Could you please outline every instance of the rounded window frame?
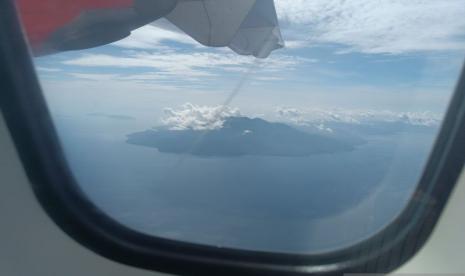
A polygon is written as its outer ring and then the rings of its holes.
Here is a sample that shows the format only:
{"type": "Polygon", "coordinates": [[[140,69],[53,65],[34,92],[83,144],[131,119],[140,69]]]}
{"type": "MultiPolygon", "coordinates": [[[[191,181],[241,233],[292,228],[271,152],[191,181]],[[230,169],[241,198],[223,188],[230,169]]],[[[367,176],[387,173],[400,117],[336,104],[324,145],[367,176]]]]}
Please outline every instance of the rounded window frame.
{"type": "Polygon", "coordinates": [[[80,190],[70,171],[62,151],[36,75],[32,61],[15,11],[13,0],[0,1],[0,71],[1,79],[0,107],[36,196],[47,213],[60,228],[79,243],[97,253],[112,260],[129,265],[169,273],[215,275],[301,275],[328,273],[336,274],[351,273],[384,273],[392,271],[412,257],[423,245],[431,233],[457,180],[465,161],[465,141],[465,124],[465,71],[463,71],[432,152],[415,192],[405,210],[389,225],[377,234],[355,245],[338,251],[320,254],[294,254],[272,253],[220,248],[170,240],[139,233],[120,224],[98,209],[80,190]]]}

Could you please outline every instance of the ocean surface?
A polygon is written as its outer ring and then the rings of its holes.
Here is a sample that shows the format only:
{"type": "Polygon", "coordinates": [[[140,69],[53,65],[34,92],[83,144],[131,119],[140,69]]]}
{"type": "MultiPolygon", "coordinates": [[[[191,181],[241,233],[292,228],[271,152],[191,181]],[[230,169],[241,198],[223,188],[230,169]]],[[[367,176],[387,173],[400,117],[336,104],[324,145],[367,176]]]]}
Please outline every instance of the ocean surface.
{"type": "Polygon", "coordinates": [[[84,115],[73,117],[55,116],[58,132],[74,175],[84,192],[96,205],[113,218],[132,229],[159,237],[209,245],[261,251],[299,253],[311,253],[334,250],[351,245],[376,233],[388,224],[402,211],[417,183],[435,137],[436,129],[419,131],[415,129],[381,134],[366,134],[362,137],[366,142],[356,146],[354,151],[298,157],[248,156],[236,157],[197,157],[189,155],[160,153],[155,149],[126,143],[126,135],[151,127],[129,117],[90,116],[84,115]]]}

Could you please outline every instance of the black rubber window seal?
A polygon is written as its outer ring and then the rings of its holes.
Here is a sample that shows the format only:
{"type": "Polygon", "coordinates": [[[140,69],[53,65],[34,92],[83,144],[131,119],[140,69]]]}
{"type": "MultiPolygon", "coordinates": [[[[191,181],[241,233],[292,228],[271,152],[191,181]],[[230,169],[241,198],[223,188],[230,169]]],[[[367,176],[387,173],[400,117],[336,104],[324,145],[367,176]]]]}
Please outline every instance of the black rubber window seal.
{"type": "Polygon", "coordinates": [[[432,231],[462,170],[465,159],[465,75],[463,71],[424,173],[407,207],[399,217],[378,234],[354,246],[335,252],[311,255],[295,254],[278,254],[218,248],[158,238],[136,232],[118,223],[103,213],[82,194],[69,169],[54,129],[15,10],[13,0],[2,0],[0,4],[0,107],[34,191],[41,205],[58,226],[80,244],[109,259],[132,266],[164,272],[187,275],[294,275],[360,273],[387,273],[398,267],[409,259],[422,247],[432,231]]]}

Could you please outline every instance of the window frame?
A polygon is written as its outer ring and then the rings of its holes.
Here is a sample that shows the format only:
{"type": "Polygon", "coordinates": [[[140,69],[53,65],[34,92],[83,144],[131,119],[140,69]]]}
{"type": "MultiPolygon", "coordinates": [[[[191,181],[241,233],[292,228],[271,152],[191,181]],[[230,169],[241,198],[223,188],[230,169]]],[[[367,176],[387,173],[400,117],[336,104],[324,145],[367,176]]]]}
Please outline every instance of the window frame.
{"type": "Polygon", "coordinates": [[[412,257],[422,247],[432,231],[462,170],[465,159],[465,71],[463,71],[424,172],[414,194],[404,211],[389,225],[377,234],[355,245],[338,251],[319,254],[294,254],[272,253],[214,247],[170,240],[139,233],[122,225],[101,211],[80,191],[79,186],[73,178],[65,158],[38,81],[32,60],[16,14],[13,0],[0,1],[0,107],[34,192],[42,207],[58,226],[72,238],[87,248],[111,260],[136,267],[170,273],[191,275],[304,275],[328,273],[339,275],[346,273],[387,273],[398,267],[412,257]]]}

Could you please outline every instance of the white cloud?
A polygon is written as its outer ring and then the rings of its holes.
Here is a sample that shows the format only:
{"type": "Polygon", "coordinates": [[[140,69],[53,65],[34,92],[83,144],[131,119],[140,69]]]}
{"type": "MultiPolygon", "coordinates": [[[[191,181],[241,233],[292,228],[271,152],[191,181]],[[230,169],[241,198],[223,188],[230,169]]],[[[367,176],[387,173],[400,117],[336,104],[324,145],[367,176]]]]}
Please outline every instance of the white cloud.
{"type": "Polygon", "coordinates": [[[315,126],[317,127],[316,128],[321,131],[324,132],[332,133],[334,132],[333,129],[330,128],[325,126],[324,124],[319,124],[315,126]]]}
{"type": "Polygon", "coordinates": [[[35,66],[36,70],[42,73],[57,72],[63,71],[61,69],[57,68],[51,68],[47,67],[35,66]]]}
{"type": "Polygon", "coordinates": [[[438,1],[430,0],[353,0],[349,1],[337,0],[275,0],[277,10],[283,27],[288,35],[296,40],[290,45],[296,47],[318,43],[334,43],[346,46],[348,51],[358,51],[366,53],[385,53],[398,54],[407,52],[441,50],[450,50],[465,49],[465,0],[457,0],[438,1]]]}
{"type": "Polygon", "coordinates": [[[95,81],[102,81],[113,80],[118,78],[118,75],[114,74],[108,74],[88,73],[68,73],[68,75],[78,79],[81,79],[95,81]]]}
{"type": "Polygon", "coordinates": [[[308,43],[304,40],[286,40],[286,45],[285,47],[289,49],[294,49],[303,48],[308,46],[308,43]]]}
{"type": "Polygon", "coordinates": [[[356,124],[383,122],[402,122],[413,125],[422,126],[439,126],[443,115],[431,112],[396,112],[388,110],[360,110],[338,109],[298,109],[290,107],[280,107],[276,109],[276,111],[279,118],[284,121],[300,125],[312,125],[320,129],[326,129],[324,124],[330,122],[336,122],[356,124]]]}
{"type": "MultiPolygon", "coordinates": [[[[277,55],[262,61],[256,61],[252,58],[232,54],[205,52],[202,51],[193,53],[165,51],[148,52],[142,51],[138,52],[132,51],[126,52],[121,55],[97,54],[89,54],[64,61],[64,65],[71,65],[85,67],[140,68],[154,70],[148,73],[143,73],[135,75],[127,75],[121,79],[134,80],[136,79],[141,80],[162,79],[184,81],[194,81],[206,77],[215,77],[221,72],[247,72],[251,66],[257,66],[259,71],[267,74],[256,79],[266,81],[277,80],[278,76],[272,74],[284,69],[291,70],[300,64],[306,62],[317,62],[313,60],[282,55],[277,55]]],[[[81,78],[82,75],[75,75],[81,78]]]]}
{"type": "Polygon", "coordinates": [[[275,110],[279,116],[279,117],[284,118],[295,124],[300,125],[307,125],[307,121],[304,117],[304,113],[299,110],[295,108],[285,107],[279,107],[275,110]]]}
{"type": "Polygon", "coordinates": [[[175,42],[187,45],[196,46],[200,45],[196,41],[187,35],[183,33],[165,29],[161,28],[151,25],[146,25],[138,29],[132,31],[130,36],[114,43],[112,45],[124,48],[137,49],[162,49],[167,47],[163,45],[166,42],[175,42]]]}
{"type": "Polygon", "coordinates": [[[180,110],[169,108],[164,108],[165,117],[162,122],[172,130],[184,130],[188,129],[197,130],[210,130],[222,128],[226,118],[240,116],[240,113],[238,109],[231,108],[227,106],[200,106],[188,103],[185,103],[180,110]]]}

